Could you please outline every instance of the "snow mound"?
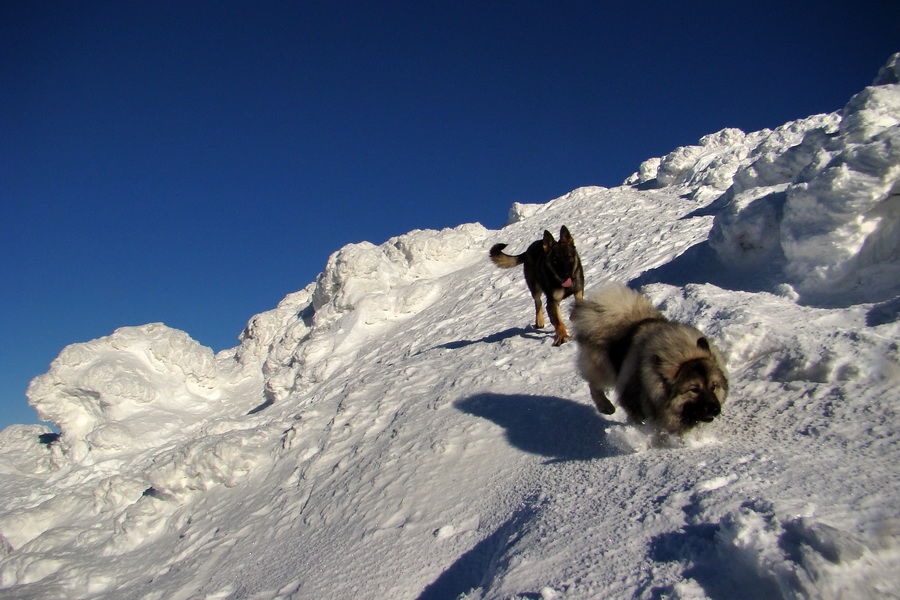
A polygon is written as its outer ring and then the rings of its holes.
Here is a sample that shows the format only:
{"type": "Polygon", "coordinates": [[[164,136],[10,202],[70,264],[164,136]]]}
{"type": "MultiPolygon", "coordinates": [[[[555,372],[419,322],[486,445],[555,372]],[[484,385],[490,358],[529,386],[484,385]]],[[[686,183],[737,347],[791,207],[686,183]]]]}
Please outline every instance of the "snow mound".
{"type": "MultiPolygon", "coordinates": [[[[732,186],[739,172],[758,155],[766,153],[768,148],[775,147],[781,149],[792,141],[792,134],[797,128],[804,129],[810,127],[807,123],[795,122],[773,131],[767,130],[746,134],[737,128],[728,128],[701,138],[698,145],[681,147],[663,157],[648,159],[641,164],[638,172],[627,178],[623,184],[652,189],[667,187],[682,187],[695,199],[707,201],[717,197],[732,186]]],[[[817,117],[811,117],[812,122],[817,123],[817,117]]]]}
{"type": "Polygon", "coordinates": [[[708,241],[722,268],[749,278],[790,286],[801,301],[819,305],[844,305],[887,300],[900,290],[900,85],[897,81],[899,54],[893,56],[872,85],[853,97],[840,112],[797,120],[776,129],[745,134],[732,128],[702,138],[699,145],[680,148],[662,158],[648,160],[624,183],[648,188],[679,187],[696,199],[715,199],[716,219],[708,241]]]}
{"type": "Polygon", "coordinates": [[[266,379],[266,397],[268,402],[275,402],[308,385],[322,381],[351,360],[361,342],[389,326],[424,310],[435,301],[441,291],[435,280],[464,266],[481,256],[488,231],[479,224],[466,224],[441,231],[419,230],[393,238],[378,247],[368,242],[347,245],[332,255],[315,283],[283,300],[275,310],[255,316],[242,333],[238,356],[242,362],[257,361],[266,379]]]}
{"type": "Polygon", "coordinates": [[[215,403],[215,391],[220,377],[212,350],[200,345],[185,333],[158,323],[135,327],[124,327],[107,337],[66,347],[51,364],[49,372],[34,379],[27,392],[30,402],[42,420],[52,422],[60,429],[63,443],[72,460],[94,461],[119,451],[153,447],[209,415],[209,406],[215,403]]]}
{"type": "Polygon", "coordinates": [[[792,285],[804,300],[814,303],[848,303],[884,300],[894,296],[900,288],[900,126],[900,84],[871,87],[853,97],[843,110],[837,129],[819,128],[807,132],[801,142],[767,163],[750,165],[751,175],[742,173],[727,198],[726,208],[717,219],[710,236],[711,245],[726,265],[741,268],[781,269],[784,281],[792,285]],[[755,177],[755,186],[747,187],[755,177]]]}
{"type": "Polygon", "coordinates": [[[900,83],[900,53],[896,53],[891,56],[885,65],[880,69],[878,74],[871,85],[876,86],[900,83]]]}

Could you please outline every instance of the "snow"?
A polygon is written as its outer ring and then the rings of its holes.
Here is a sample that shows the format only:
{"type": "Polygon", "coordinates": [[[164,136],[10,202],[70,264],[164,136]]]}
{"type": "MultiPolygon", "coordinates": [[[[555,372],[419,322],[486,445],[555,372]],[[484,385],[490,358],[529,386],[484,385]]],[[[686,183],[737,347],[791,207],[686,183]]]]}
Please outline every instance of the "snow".
{"type": "MultiPolygon", "coordinates": [[[[840,113],[789,125],[793,137],[802,136],[797,145],[771,144],[768,135],[748,154],[759,157],[752,163],[736,170],[733,184],[722,197],[724,210],[717,219],[710,236],[711,247],[727,267],[766,265],[765,269],[792,287],[805,303],[830,305],[880,301],[895,297],[900,289],[900,231],[896,228],[900,206],[900,83],[868,87],[852,98],[840,113]]],[[[784,138],[783,131],[775,133],[780,141],[784,138]]]]}
{"type": "Polygon", "coordinates": [[[898,438],[900,219],[900,94],[895,55],[874,82],[833,115],[817,115],[758,133],[727,129],[645,164],[619,188],[582,188],[542,205],[515,205],[508,226],[495,232],[473,223],[442,231],[414,231],[381,244],[350,244],[334,254],[317,280],[249,321],[237,347],[215,355],[182,332],[157,324],[121,328],[107,337],[68,347],[29,388],[30,404],[59,430],[17,424],[0,432],[0,598],[331,600],[351,598],[468,599],[641,599],[900,598],[900,442],[898,438]],[[498,271],[486,257],[489,246],[504,241],[515,251],[564,223],[573,233],[584,263],[589,290],[609,279],[639,286],[668,317],[691,324],[713,337],[729,364],[732,391],[720,417],[679,439],[597,413],[575,368],[575,344],[552,347],[552,332],[531,329],[531,303],[520,270],[498,271]]]}

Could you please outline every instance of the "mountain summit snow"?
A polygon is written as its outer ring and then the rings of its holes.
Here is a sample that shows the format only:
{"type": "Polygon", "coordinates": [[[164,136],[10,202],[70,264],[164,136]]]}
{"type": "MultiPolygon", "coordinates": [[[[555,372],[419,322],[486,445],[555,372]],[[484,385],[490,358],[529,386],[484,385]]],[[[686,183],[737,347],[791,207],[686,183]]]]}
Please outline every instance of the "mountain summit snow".
{"type": "Polygon", "coordinates": [[[68,347],[29,388],[30,404],[59,429],[19,425],[0,431],[0,598],[331,600],[345,599],[658,598],[684,599],[900,598],[900,436],[897,424],[900,396],[900,55],[894,55],[872,85],[851,98],[843,110],[748,134],[729,128],[643,165],[618,188],[582,188],[542,205],[515,205],[502,233],[472,223],[443,231],[414,231],[381,244],[351,244],[332,255],[318,280],[249,321],[238,346],[215,355],[183,333],[160,324],[121,328],[107,337],[68,347]],[[519,272],[498,272],[486,252],[498,240],[523,250],[536,234],[563,225],[573,231],[590,289],[609,279],[641,287],[668,317],[694,325],[716,340],[733,373],[730,400],[718,420],[659,447],[646,429],[598,414],[574,366],[575,346],[553,347],[552,332],[529,328],[531,302],[519,272]]]}

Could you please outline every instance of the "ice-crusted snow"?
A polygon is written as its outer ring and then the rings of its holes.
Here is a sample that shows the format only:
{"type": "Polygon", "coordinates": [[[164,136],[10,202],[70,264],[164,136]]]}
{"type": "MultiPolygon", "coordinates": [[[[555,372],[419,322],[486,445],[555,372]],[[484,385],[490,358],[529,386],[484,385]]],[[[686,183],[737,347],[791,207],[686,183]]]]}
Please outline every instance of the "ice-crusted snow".
{"type": "Polygon", "coordinates": [[[442,231],[414,231],[377,246],[360,242],[336,251],[317,280],[249,321],[237,347],[215,355],[180,331],[158,324],[121,328],[107,337],[68,347],[29,388],[30,402],[59,432],[40,426],[11,426],[0,434],[0,598],[195,599],[548,599],[645,598],[649,599],[900,598],[900,352],[900,273],[898,187],[900,176],[900,88],[896,57],[841,111],[750,134],[729,128],[643,165],[621,188],[581,188],[543,205],[514,205],[508,226],[493,232],[473,223],[442,231]],[[531,329],[531,301],[519,270],[499,271],[486,259],[489,246],[504,241],[515,251],[564,223],[574,233],[590,288],[610,279],[641,287],[667,316],[698,326],[716,340],[732,371],[730,398],[720,418],[680,439],[659,439],[652,431],[598,414],[574,368],[575,345],[552,348],[552,332],[531,329]]]}

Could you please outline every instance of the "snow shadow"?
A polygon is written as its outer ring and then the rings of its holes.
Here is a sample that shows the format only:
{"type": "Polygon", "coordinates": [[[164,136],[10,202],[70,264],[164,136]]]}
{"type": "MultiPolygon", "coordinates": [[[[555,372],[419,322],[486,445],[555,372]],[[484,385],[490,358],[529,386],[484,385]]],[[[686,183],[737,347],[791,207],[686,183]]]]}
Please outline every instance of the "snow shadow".
{"type": "MultiPolygon", "coordinates": [[[[669,262],[645,272],[628,282],[628,286],[637,290],[648,284],[660,283],[680,287],[690,284],[711,284],[725,290],[755,293],[762,292],[777,293],[777,287],[786,281],[783,257],[775,257],[764,266],[749,267],[744,269],[725,265],[706,240],[693,246],[669,262]]],[[[895,321],[900,313],[900,305],[896,298],[878,302],[884,293],[877,290],[872,293],[861,291],[850,294],[799,294],[797,301],[799,305],[826,308],[838,308],[862,303],[877,302],[867,316],[867,325],[874,326],[895,321]]]]}
{"type": "MultiPolygon", "coordinates": [[[[766,600],[783,597],[774,581],[761,576],[735,553],[724,551],[717,539],[720,527],[717,523],[684,526],[681,530],[660,535],[651,540],[650,557],[659,562],[682,562],[687,566],[682,574],[683,578],[694,580],[711,600],[766,600]]],[[[651,599],[660,599],[672,597],[672,586],[653,587],[651,599]]]]}
{"type": "MultiPolygon", "coordinates": [[[[832,568],[845,569],[864,555],[867,549],[861,540],[854,535],[818,521],[801,517],[778,517],[770,503],[759,499],[753,499],[742,504],[741,508],[724,516],[718,523],[688,524],[677,531],[660,534],[651,540],[649,557],[660,562],[680,562],[684,567],[682,580],[693,580],[711,600],[768,600],[772,598],[796,598],[819,597],[822,591],[831,589],[832,568]]],[[[873,573],[873,577],[845,597],[877,598],[875,591],[881,584],[878,573],[873,573]]],[[[652,598],[659,599],[671,597],[674,588],[666,586],[654,588],[652,598]]],[[[689,515],[696,507],[690,504],[684,508],[689,515]]]]}
{"type": "Polygon", "coordinates": [[[537,330],[532,328],[514,327],[503,331],[488,335],[478,340],[460,340],[438,345],[436,348],[442,348],[454,350],[475,344],[484,343],[497,343],[507,339],[518,337],[533,339],[541,339],[546,336],[542,334],[537,330]]]}
{"type": "MultiPolygon", "coordinates": [[[[681,287],[690,284],[701,284],[708,283],[727,290],[753,292],[770,291],[777,283],[772,277],[766,278],[757,272],[748,273],[723,265],[707,240],[693,246],[666,264],[646,271],[628,283],[629,287],[637,289],[652,283],[661,283],[681,287]]],[[[774,269],[773,273],[779,273],[779,269],[774,269]]]]}
{"type": "Polygon", "coordinates": [[[61,434],[53,432],[38,434],[38,442],[48,447],[50,447],[59,440],[61,434]]]}
{"type": "Polygon", "coordinates": [[[594,406],[551,396],[511,395],[483,393],[456,402],[454,406],[463,412],[492,421],[505,429],[506,438],[511,445],[526,452],[549,458],[548,463],[590,460],[609,457],[621,452],[605,440],[607,421],[602,418],[594,406]]]}
{"type": "Polygon", "coordinates": [[[900,297],[895,299],[880,303],[872,307],[868,312],[866,316],[866,325],[869,327],[874,327],[896,321],[900,318],[900,297]]]}
{"type": "Polygon", "coordinates": [[[274,404],[274,400],[270,398],[271,399],[266,399],[263,403],[257,406],[246,413],[248,416],[257,414],[268,408],[274,404]]]}
{"type": "MultiPolygon", "coordinates": [[[[527,521],[533,516],[535,509],[526,506],[519,509],[491,534],[463,554],[418,596],[417,600],[454,600],[477,589],[489,589],[502,565],[503,557],[510,546],[514,544],[527,521]]],[[[529,595],[516,596],[524,599],[541,598],[541,594],[529,595]]]]}
{"type": "MultiPolygon", "coordinates": [[[[697,217],[710,216],[714,217],[721,213],[728,206],[730,199],[727,194],[722,194],[715,200],[710,203],[700,207],[689,213],[679,218],[679,220],[689,220],[697,217]]],[[[682,198],[693,199],[694,194],[686,194],[681,196],[682,198]]]]}

